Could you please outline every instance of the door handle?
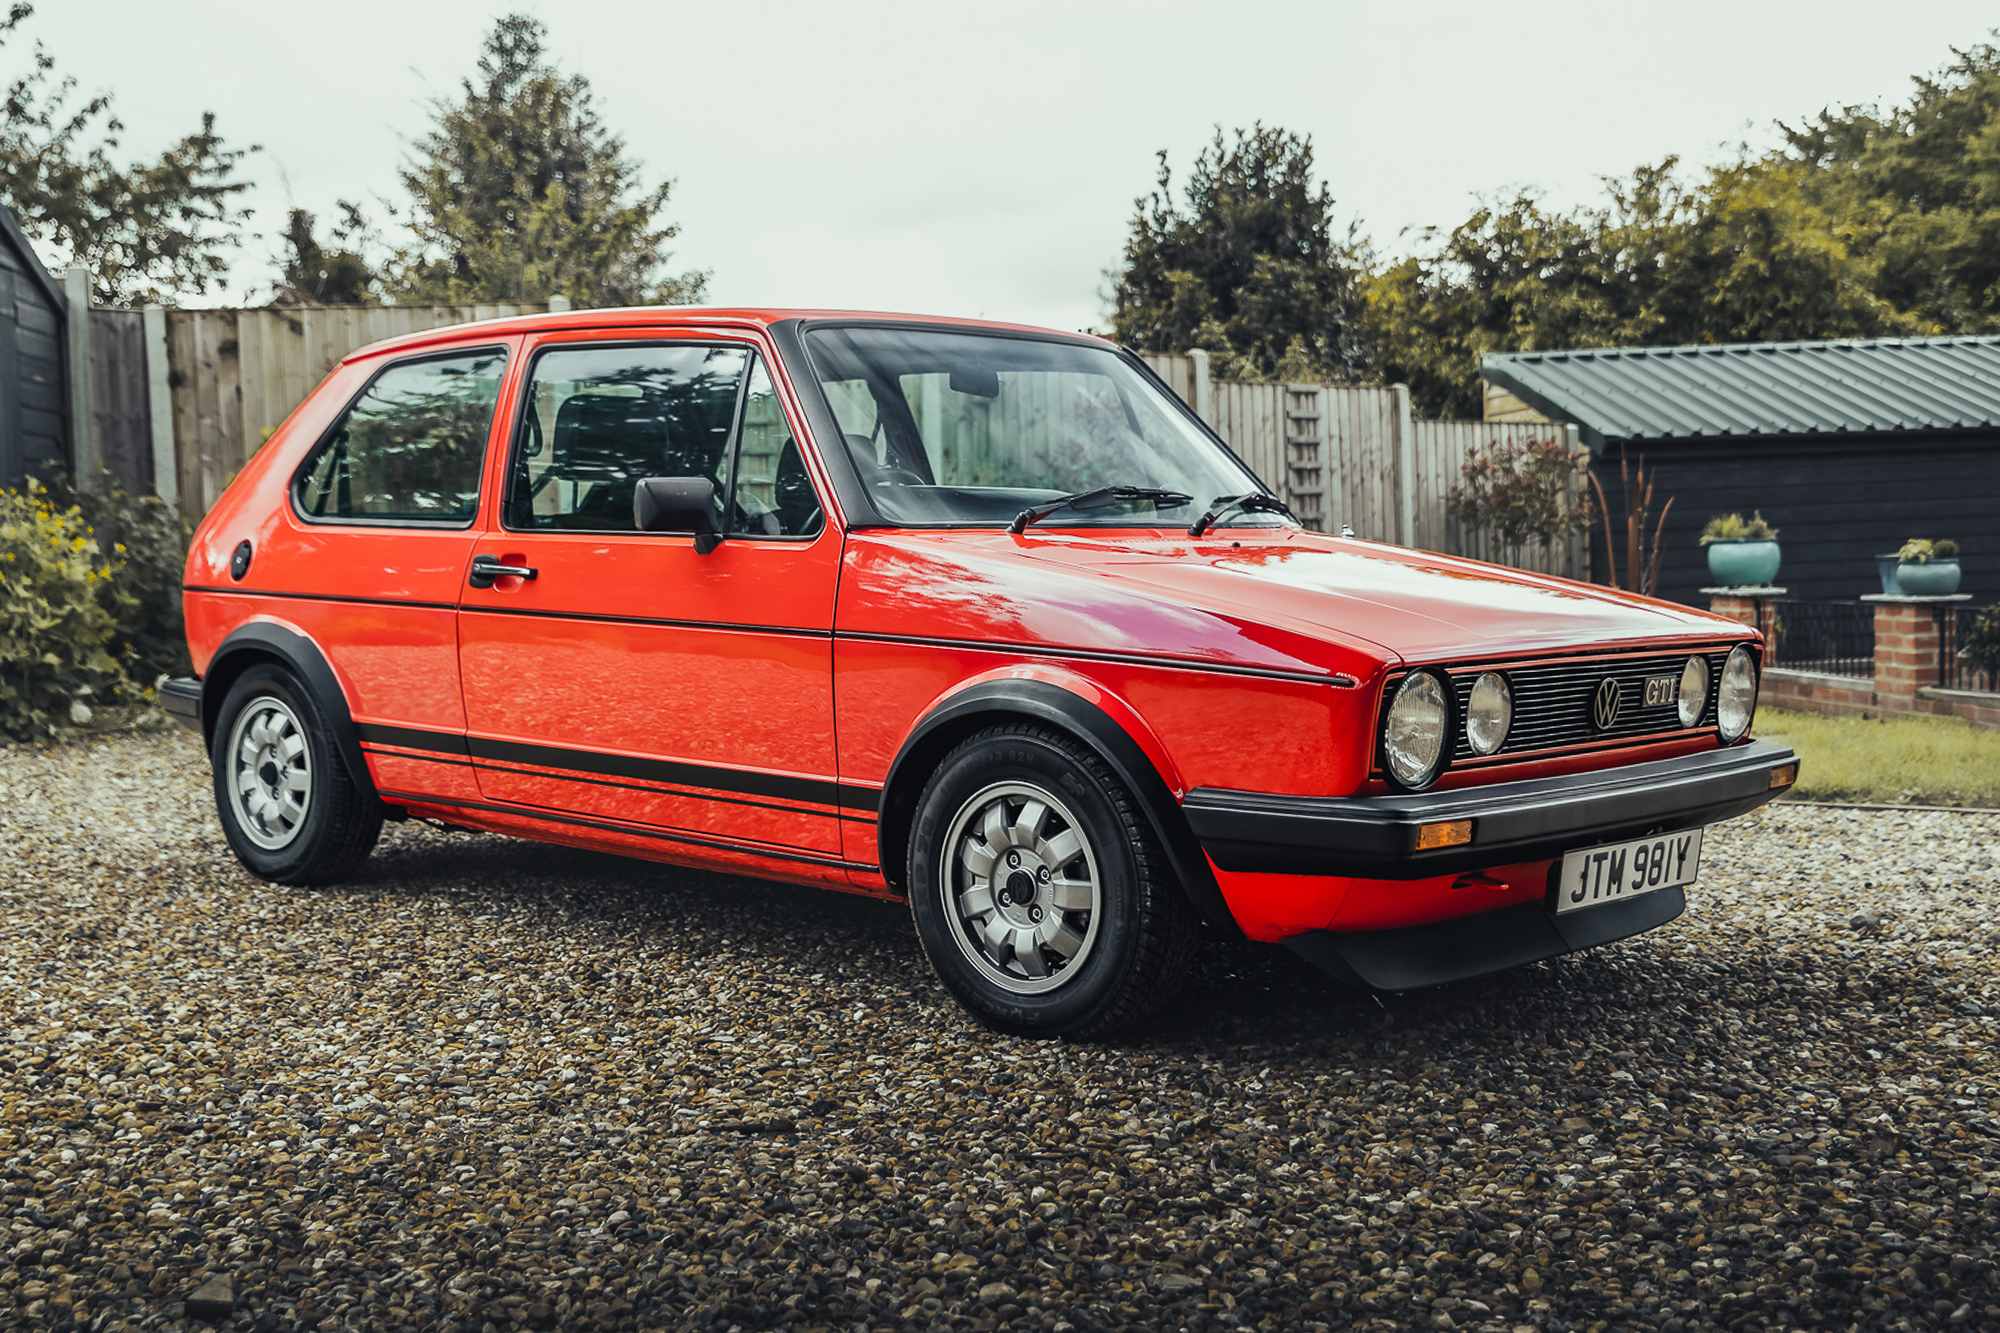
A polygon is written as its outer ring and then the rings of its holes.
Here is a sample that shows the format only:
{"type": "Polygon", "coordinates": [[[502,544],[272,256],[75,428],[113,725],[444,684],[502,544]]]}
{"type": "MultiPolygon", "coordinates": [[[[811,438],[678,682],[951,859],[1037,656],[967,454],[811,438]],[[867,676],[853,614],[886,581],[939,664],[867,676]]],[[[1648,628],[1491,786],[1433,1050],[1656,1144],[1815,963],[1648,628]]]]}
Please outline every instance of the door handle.
{"type": "Polygon", "coordinates": [[[473,558],[468,580],[471,587],[482,589],[491,588],[498,577],[515,577],[527,580],[535,580],[539,573],[535,568],[524,565],[504,563],[500,557],[477,553],[473,558]]]}

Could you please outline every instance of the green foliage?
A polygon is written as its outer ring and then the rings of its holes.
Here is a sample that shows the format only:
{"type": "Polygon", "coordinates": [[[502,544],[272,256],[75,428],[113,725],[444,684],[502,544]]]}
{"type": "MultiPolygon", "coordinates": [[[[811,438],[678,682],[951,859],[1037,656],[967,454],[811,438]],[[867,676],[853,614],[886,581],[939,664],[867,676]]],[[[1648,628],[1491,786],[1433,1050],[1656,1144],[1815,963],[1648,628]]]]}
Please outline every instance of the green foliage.
{"type": "Polygon", "coordinates": [[[287,251],[279,280],[273,286],[274,305],[340,304],[379,304],[379,275],[365,254],[375,235],[360,206],[344,199],[337,203],[342,216],[329,232],[330,247],[316,239],[316,216],[300,208],[290,209],[284,239],[287,251]]]}
{"type": "Polygon", "coordinates": [[[1449,493],[1450,511],[1464,529],[1492,531],[1509,543],[1520,547],[1533,539],[1546,548],[1587,529],[1596,511],[1591,501],[1583,496],[1578,484],[1588,468],[1588,451],[1568,449],[1560,439],[1551,437],[1516,445],[1495,440],[1482,449],[1470,449],[1461,470],[1463,482],[1449,493]]]}
{"type": "Polygon", "coordinates": [[[128,695],[152,684],[160,675],[192,675],[181,605],[181,588],[191,530],[179,511],[153,495],[132,497],[106,475],[94,492],[77,494],[58,483],[49,489],[54,504],[75,507],[106,555],[110,577],[100,584],[100,599],[115,625],[107,647],[124,676],[128,695]]]}
{"type": "Polygon", "coordinates": [[[461,100],[434,103],[435,125],[400,176],[411,197],[412,245],[391,260],[385,279],[388,294],[400,301],[543,300],[560,293],[579,306],[690,303],[702,298],[708,275],[702,271],[662,277],[663,246],[679,229],[660,221],[672,186],[640,190],[637,164],[625,160],[623,143],[600,120],[589,84],[582,76],[563,77],[545,57],[545,25],[517,13],[499,20],[485,42],[477,81],[464,81],[461,100]]]}
{"type": "MultiPolygon", "coordinates": [[[[54,59],[37,43],[31,72],[11,82],[0,105],[0,191],[30,238],[53,249],[63,262],[82,262],[92,271],[93,301],[109,305],[135,305],[206,293],[227,278],[227,253],[238,245],[247,211],[234,202],[247,183],[229,179],[249,149],[229,149],[214,128],[214,115],[203,113],[200,130],[185,136],[153,161],[120,167],[112,160],[124,125],[111,114],[109,93],[77,103],[75,77],[53,78],[54,59]]],[[[0,26],[1,42],[33,13],[31,4],[14,2],[0,26]]]]}
{"type": "Polygon", "coordinates": [[[1933,558],[1940,560],[1953,560],[1959,557],[1959,545],[1952,539],[1939,539],[1933,543],[1933,558]]]}
{"type": "Polygon", "coordinates": [[[1259,124],[1226,142],[1219,127],[1213,142],[1197,156],[1180,205],[1173,200],[1167,154],[1161,151],[1157,192],[1139,200],[1114,291],[1114,332],[1120,342],[1136,348],[1174,352],[1200,348],[1211,352],[1213,373],[1230,379],[1352,380],[1367,362],[1357,323],[1356,277],[1366,258],[1350,236],[1337,237],[1332,219],[1333,200],[1326,186],[1313,187],[1310,139],[1259,124]]]}
{"type": "Polygon", "coordinates": [[[106,602],[113,571],[78,509],[59,507],[39,485],[30,481],[27,491],[0,491],[0,734],[13,739],[37,738],[89,720],[90,712],[83,699],[120,676],[119,665],[107,650],[117,626],[106,602]]]}
{"type": "Polygon", "coordinates": [[[1699,542],[1704,546],[1721,541],[1772,540],[1778,536],[1778,531],[1762,518],[1760,510],[1747,520],[1739,512],[1712,517],[1704,528],[1699,542]]]}

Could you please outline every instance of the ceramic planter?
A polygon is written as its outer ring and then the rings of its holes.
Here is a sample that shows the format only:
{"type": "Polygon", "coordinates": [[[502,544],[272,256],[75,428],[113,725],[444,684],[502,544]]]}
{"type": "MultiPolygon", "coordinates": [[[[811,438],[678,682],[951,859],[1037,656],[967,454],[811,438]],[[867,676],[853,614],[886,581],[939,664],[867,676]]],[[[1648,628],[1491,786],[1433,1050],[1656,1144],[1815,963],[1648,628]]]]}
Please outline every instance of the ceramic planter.
{"type": "Polygon", "coordinates": [[[1900,595],[1897,577],[1901,556],[1895,552],[1879,554],[1875,557],[1883,595],[1900,595]]]}
{"type": "Polygon", "coordinates": [[[1718,584],[1736,587],[1770,585],[1778,573],[1781,555],[1779,543],[1771,538],[1750,540],[1717,540],[1707,544],[1707,559],[1711,575],[1718,584]]]}
{"type": "Polygon", "coordinates": [[[1961,572],[1958,560],[1954,559],[1936,559],[1923,563],[1901,562],[1896,573],[1896,583],[1900,594],[1908,596],[1941,596],[1955,593],[1960,582],[1961,572]]]}

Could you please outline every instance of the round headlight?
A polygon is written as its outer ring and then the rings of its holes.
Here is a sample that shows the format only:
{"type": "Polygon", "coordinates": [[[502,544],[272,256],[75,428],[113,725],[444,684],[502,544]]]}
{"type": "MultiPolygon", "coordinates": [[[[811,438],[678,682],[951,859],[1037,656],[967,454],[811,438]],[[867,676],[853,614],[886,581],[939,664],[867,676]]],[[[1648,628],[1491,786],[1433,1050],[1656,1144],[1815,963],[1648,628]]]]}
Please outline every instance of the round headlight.
{"type": "Polygon", "coordinates": [[[1700,722],[1707,700],[1709,681],[1709,669],[1705,659],[1697,656],[1688,659],[1681,675],[1678,699],[1678,721],[1683,728],[1692,728],[1700,722]]]}
{"type": "Polygon", "coordinates": [[[1722,671],[1718,703],[1718,722],[1721,738],[1726,743],[1733,743],[1747,732],[1754,714],[1758,688],[1758,675],[1752,653],[1747,646],[1739,645],[1730,654],[1722,671]]]}
{"type": "Polygon", "coordinates": [[[1450,709],[1448,691],[1442,679],[1432,672],[1413,672],[1402,681],[1387,712],[1383,733],[1383,750],[1388,771],[1397,783],[1408,788],[1421,788],[1434,779],[1445,761],[1450,709]]]}
{"type": "Polygon", "coordinates": [[[1473,685],[1467,705],[1466,728],[1467,739],[1473,751],[1480,756],[1492,755],[1505,742],[1511,723],[1512,705],[1510,688],[1505,677],[1497,672],[1487,672],[1479,676],[1473,685]]]}

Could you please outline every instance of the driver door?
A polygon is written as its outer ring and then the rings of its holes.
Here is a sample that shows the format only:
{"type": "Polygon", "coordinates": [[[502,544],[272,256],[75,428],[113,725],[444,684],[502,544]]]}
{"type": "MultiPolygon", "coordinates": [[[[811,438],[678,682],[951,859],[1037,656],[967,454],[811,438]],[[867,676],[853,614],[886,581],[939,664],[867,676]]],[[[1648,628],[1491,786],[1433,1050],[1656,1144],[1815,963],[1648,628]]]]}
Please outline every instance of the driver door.
{"type": "Polygon", "coordinates": [[[632,340],[565,332],[533,340],[497,518],[475,544],[473,554],[534,575],[472,576],[460,605],[460,655],[471,753],[482,795],[492,801],[670,832],[667,841],[745,851],[839,857],[840,831],[831,694],[831,631],[839,555],[761,349],[743,339],[689,332],[632,340]],[[633,488],[646,476],[703,476],[716,484],[719,545],[702,554],[691,536],[635,530],[633,488]]]}

